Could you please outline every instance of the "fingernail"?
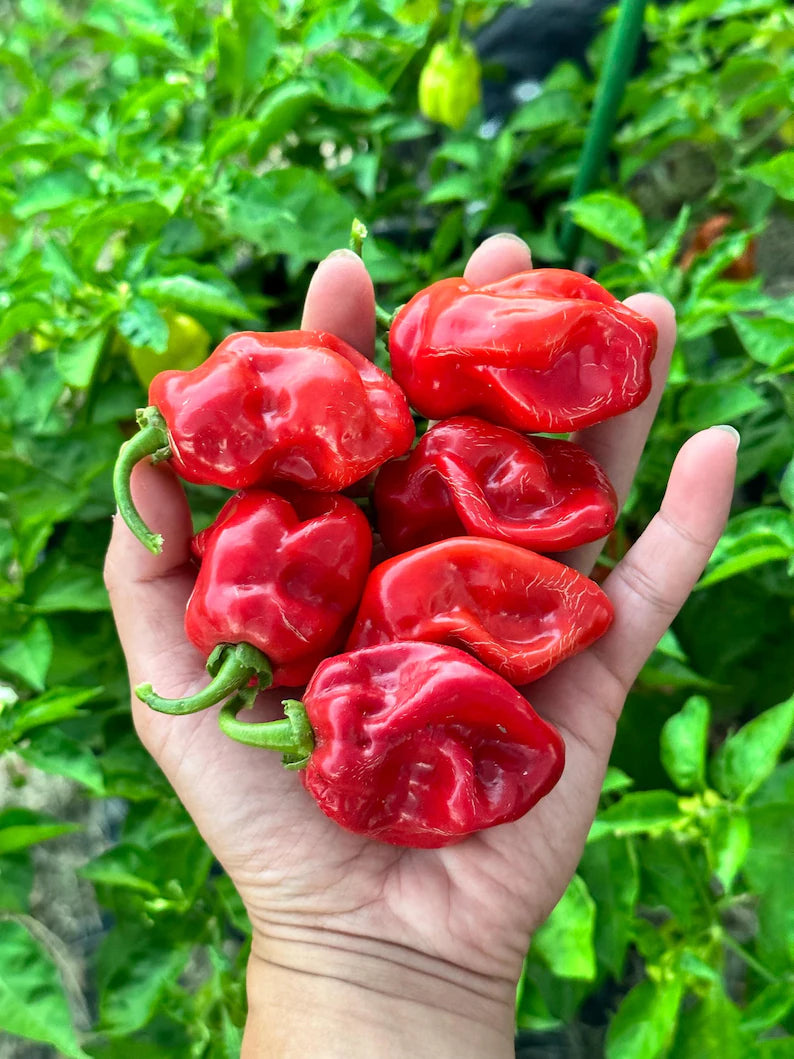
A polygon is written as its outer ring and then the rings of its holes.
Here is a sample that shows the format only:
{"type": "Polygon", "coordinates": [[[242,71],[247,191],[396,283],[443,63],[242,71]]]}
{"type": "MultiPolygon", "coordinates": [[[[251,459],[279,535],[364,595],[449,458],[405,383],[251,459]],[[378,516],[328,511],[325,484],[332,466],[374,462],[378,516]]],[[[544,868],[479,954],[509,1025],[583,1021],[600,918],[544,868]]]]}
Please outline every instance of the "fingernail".
{"type": "Polygon", "coordinates": [[[732,435],[734,439],[736,448],[738,449],[741,439],[740,433],[732,425],[726,424],[715,425],[715,429],[722,430],[732,435]]]}
{"type": "Polygon", "coordinates": [[[347,248],[339,248],[328,254],[319,264],[323,264],[334,259],[350,259],[358,261],[360,260],[359,255],[347,248]]]}
{"type": "Polygon", "coordinates": [[[497,233],[485,239],[481,245],[484,245],[489,242],[496,240],[509,240],[518,243],[524,248],[528,248],[528,245],[525,240],[515,233],[509,232],[504,232],[502,233],[497,233]]]}

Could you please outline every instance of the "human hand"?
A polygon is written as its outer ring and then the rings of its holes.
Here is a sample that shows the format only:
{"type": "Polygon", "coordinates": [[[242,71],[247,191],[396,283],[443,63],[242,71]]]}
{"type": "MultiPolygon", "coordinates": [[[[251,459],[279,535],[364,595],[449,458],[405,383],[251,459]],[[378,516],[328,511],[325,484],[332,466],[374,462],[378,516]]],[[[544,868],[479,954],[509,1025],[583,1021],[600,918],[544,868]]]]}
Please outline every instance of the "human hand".
{"type": "MultiPolygon", "coordinates": [[[[290,1056],[512,1056],[514,991],[531,934],[558,901],[575,869],[595,810],[620,711],[632,681],[690,592],[723,528],[732,497],[736,444],[730,431],[710,429],[687,441],[674,465],[661,511],[603,585],[615,608],[615,623],[599,642],[525,690],[533,707],[563,732],[567,765],[558,786],[524,818],[435,851],[385,846],[345,832],[323,815],[293,774],[284,770],[277,757],[226,739],[217,728],[217,708],[185,717],[160,716],[132,697],[135,726],[241,894],[252,922],[253,940],[249,979],[250,1012],[243,1054],[290,1056]]],[[[149,679],[164,696],[190,695],[206,683],[205,660],[184,636],[184,609],[196,574],[189,560],[190,515],[181,487],[166,465],[136,467],[132,489],[143,519],[166,538],[162,555],[152,556],[116,518],[106,566],[106,578],[132,686],[149,679]]],[[[659,337],[652,393],[639,409],[581,432],[575,439],[593,453],[625,499],[664,384],[675,336],[670,305],[654,295],[635,295],[629,304],[658,323],[659,337]]],[[[308,293],[302,327],[331,331],[371,356],[375,327],[372,285],[359,259],[342,253],[321,263],[308,293]]],[[[474,252],[464,275],[477,285],[530,268],[529,252],[520,240],[497,236],[474,252]]],[[[588,573],[598,549],[588,546],[560,558],[588,573]]],[[[281,717],[280,695],[262,695],[256,719],[281,717]]]]}

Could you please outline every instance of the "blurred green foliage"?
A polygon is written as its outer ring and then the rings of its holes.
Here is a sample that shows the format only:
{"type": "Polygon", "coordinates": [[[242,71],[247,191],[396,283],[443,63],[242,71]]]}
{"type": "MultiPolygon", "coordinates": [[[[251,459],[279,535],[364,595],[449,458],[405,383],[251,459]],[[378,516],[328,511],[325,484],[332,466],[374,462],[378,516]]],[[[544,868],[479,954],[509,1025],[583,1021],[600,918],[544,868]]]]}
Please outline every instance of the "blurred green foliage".
{"type": "MultiPolygon", "coordinates": [[[[589,71],[563,61],[534,96],[497,123],[473,112],[457,133],[427,123],[418,113],[415,84],[430,49],[448,30],[448,11],[414,0],[82,0],[3,0],[0,4],[0,688],[0,743],[14,802],[0,812],[0,1029],[70,1057],[237,1056],[243,1019],[247,923],[239,900],[130,728],[126,677],[100,575],[113,506],[109,470],[144,392],[128,356],[132,348],[166,356],[173,313],[190,315],[217,342],[232,330],[295,327],[314,263],[347,241],[354,216],[370,227],[364,254],[385,303],[396,306],[426,282],[459,272],[472,248],[492,231],[514,230],[530,241],[538,264],[562,264],[556,236],[566,210],[586,233],[581,264],[621,297],[641,288],[665,294],[676,306],[680,330],[672,375],[632,493],[604,559],[618,560],[657,509],[675,451],[691,432],[716,422],[733,422],[743,433],[735,513],[698,589],[643,671],[622,719],[600,811],[576,877],[531,948],[516,1003],[522,1048],[547,1042],[611,1059],[771,1059],[794,1054],[794,915],[790,892],[794,859],[794,671],[794,388],[794,15],[787,0],[691,0],[647,8],[648,60],[626,91],[611,156],[596,192],[567,203],[605,45],[603,34],[592,44],[589,71]],[[79,876],[96,893],[102,930],[77,950],[77,977],[36,891],[42,845],[67,848],[91,814],[105,822],[103,848],[84,857],[79,876]],[[58,817],[25,805],[25,790],[40,772],[66,778],[80,793],[58,817]],[[721,236],[688,258],[698,226],[716,214],[728,216],[721,236]],[[738,278],[729,270],[749,246],[756,262],[751,275],[738,278]]],[[[198,523],[218,509],[217,495],[192,493],[198,523]]],[[[468,4],[469,32],[504,4],[468,4]]]]}

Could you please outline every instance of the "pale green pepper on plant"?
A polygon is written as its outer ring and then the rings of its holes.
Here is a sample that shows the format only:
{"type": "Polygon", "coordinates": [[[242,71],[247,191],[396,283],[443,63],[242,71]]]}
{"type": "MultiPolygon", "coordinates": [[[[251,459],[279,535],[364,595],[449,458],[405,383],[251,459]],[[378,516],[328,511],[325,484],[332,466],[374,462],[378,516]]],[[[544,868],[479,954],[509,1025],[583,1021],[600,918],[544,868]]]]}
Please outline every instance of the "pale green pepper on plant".
{"type": "Polygon", "coordinates": [[[165,350],[161,353],[148,346],[134,346],[120,334],[114,340],[114,350],[126,354],[135,373],[142,385],[147,388],[155,376],[165,370],[191,370],[203,362],[210,351],[211,336],[201,323],[190,315],[166,307],[161,314],[168,327],[168,342],[165,350]]]}
{"type": "Polygon", "coordinates": [[[472,109],[481,101],[481,69],[479,59],[473,46],[466,41],[449,39],[438,43],[434,46],[420,75],[418,95],[420,112],[427,118],[458,130],[462,127],[472,109]]]}

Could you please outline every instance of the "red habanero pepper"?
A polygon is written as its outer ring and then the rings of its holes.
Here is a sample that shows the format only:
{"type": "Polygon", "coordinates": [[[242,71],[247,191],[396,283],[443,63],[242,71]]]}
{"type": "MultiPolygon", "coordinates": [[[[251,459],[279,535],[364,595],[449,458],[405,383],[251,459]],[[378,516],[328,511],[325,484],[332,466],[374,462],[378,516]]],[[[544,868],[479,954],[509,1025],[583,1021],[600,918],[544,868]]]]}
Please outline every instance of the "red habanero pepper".
{"type": "Polygon", "coordinates": [[[620,302],[593,280],[567,269],[540,269],[523,272],[477,289],[462,278],[443,279],[415,295],[397,314],[388,336],[393,376],[420,414],[436,420],[466,413],[525,432],[564,432],[605,420],[639,405],[650,391],[650,364],[656,351],[656,325],[620,302]]]}
{"type": "Polygon", "coordinates": [[[256,724],[236,720],[244,701],[234,698],[222,708],[218,721],[223,732],[243,743],[283,752],[285,766],[301,770],[302,782],[325,814],[348,831],[386,843],[417,848],[437,848],[455,843],[477,831],[520,818],[556,785],[564,766],[564,743],[557,730],[537,715],[520,693],[500,677],[458,649],[434,643],[392,643],[329,658],[318,667],[301,701],[285,701],[286,720],[256,724]]]}
{"type": "Polygon", "coordinates": [[[589,646],[605,632],[614,617],[610,600],[596,584],[574,569],[510,543],[473,537],[458,537],[430,544],[380,563],[370,573],[346,647],[348,651],[400,640],[444,643],[468,651],[515,686],[540,678],[563,660],[589,646]]]}
{"type": "Polygon", "coordinates": [[[149,684],[136,688],[136,695],[159,712],[183,714],[206,708],[254,680],[254,691],[269,686],[297,686],[305,683],[324,656],[340,648],[369,572],[372,538],[368,520],[353,501],[337,494],[305,493],[293,487],[285,497],[263,490],[242,491],[229,499],[213,524],[195,536],[192,551],[201,564],[186,610],[185,629],[189,640],[209,658],[207,667],[214,679],[203,691],[189,698],[168,700],[156,695],[149,684]]]}
{"type": "Polygon", "coordinates": [[[137,414],[141,432],[123,446],[114,473],[114,486],[120,514],[140,540],[155,553],[161,549],[162,539],[147,528],[134,507],[130,494],[130,476],[134,464],[150,454],[155,461],[166,459],[181,477],[191,483],[222,486],[234,490],[289,481],[311,491],[338,492],[358,481],[387,459],[407,451],[416,433],[405,395],[387,374],[342,340],[326,332],[293,331],[280,333],[241,332],[227,337],[203,364],[190,371],[165,371],[156,376],[149,389],[150,406],[137,414]]]}
{"type": "Polygon", "coordinates": [[[540,552],[562,551],[607,535],[614,526],[618,499],[604,471],[586,450],[571,442],[537,436],[532,438],[474,417],[462,416],[442,421],[426,432],[412,453],[387,462],[377,474],[373,496],[383,543],[395,555],[441,539],[464,535],[501,539],[540,552]]]}

